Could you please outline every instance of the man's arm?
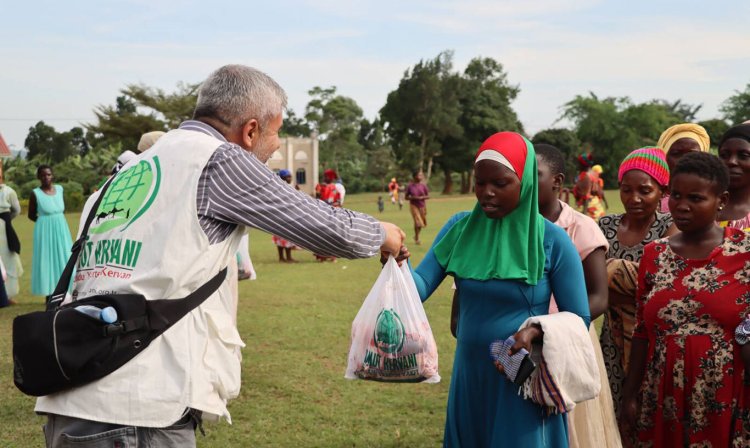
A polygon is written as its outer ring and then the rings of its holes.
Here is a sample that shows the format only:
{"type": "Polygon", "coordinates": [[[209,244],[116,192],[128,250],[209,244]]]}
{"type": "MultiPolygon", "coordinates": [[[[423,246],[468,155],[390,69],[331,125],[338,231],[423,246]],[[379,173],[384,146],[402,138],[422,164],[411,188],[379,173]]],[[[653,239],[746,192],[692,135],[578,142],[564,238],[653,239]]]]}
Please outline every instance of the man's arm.
{"type": "Polygon", "coordinates": [[[305,194],[297,192],[271,171],[254,156],[235,145],[226,144],[215,152],[200,179],[205,181],[203,191],[198,192],[198,209],[202,226],[207,220],[250,226],[282,237],[318,254],[349,258],[365,258],[377,254],[381,249],[396,253],[400,247],[400,229],[393,225],[383,224],[371,216],[341,208],[334,208],[305,194]]]}

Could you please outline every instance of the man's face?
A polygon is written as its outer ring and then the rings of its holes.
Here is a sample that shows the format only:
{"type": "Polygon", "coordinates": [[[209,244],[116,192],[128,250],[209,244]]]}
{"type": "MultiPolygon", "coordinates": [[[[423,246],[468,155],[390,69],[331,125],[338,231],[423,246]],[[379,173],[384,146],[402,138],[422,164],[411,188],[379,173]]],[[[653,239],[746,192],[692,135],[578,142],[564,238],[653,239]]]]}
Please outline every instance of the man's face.
{"type": "Polygon", "coordinates": [[[256,144],[255,144],[249,149],[261,162],[265,163],[280,146],[279,132],[283,121],[282,114],[279,114],[267,123],[264,129],[260,128],[260,136],[256,144]]]}

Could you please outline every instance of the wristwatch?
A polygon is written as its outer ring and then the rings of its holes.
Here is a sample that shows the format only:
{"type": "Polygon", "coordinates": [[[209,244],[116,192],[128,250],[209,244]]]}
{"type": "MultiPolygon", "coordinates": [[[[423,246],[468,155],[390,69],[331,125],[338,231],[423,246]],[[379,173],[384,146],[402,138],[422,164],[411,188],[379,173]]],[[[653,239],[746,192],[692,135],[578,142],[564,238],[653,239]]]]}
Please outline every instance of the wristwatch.
{"type": "Polygon", "coordinates": [[[738,344],[742,346],[746,344],[750,339],[750,316],[742,321],[736,328],[735,333],[735,339],[738,344]]]}

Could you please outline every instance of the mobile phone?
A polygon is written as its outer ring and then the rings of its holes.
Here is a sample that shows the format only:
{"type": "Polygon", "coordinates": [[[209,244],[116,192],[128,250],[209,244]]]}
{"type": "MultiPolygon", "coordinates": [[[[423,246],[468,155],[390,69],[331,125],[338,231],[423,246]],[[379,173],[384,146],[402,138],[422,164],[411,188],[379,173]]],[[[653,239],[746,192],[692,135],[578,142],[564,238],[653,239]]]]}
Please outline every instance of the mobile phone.
{"type": "Polygon", "coordinates": [[[504,368],[505,374],[511,382],[519,386],[525,382],[534,370],[536,366],[532,360],[528,351],[522,348],[514,355],[508,355],[509,350],[515,343],[514,337],[510,337],[505,340],[496,340],[490,344],[490,356],[492,360],[500,363],[504,368]]]}

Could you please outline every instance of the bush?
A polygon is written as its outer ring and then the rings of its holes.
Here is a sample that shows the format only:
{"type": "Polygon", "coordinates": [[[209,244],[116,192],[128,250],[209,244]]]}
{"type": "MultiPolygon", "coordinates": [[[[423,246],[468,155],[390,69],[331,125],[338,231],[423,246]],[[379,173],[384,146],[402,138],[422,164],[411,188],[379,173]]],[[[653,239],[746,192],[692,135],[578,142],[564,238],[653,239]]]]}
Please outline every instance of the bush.
{"type": "Polygon", "coordinates": [[[66,211],[81,211],[83,205],[85,201],[83,186],[79,183],[74,181],[68,181],[60,184],[63,188],[64,194],[65,207],[66,211]]]}
{"type": "Polygon", "coordinates": [[[74,191],[70,192],[65,191],[65,208],[66,212],[80,212],[83,208],[86,199],[82,193],[78,191],[74,191]]]}

